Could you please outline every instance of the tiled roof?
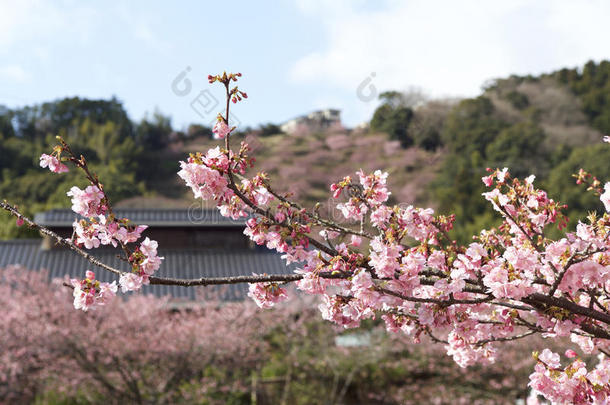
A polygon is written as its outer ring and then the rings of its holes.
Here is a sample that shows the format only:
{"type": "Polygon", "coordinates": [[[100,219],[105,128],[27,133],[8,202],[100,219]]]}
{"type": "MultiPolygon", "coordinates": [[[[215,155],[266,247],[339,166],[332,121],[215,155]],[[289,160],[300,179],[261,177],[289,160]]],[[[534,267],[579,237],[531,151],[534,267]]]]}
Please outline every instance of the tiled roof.
{"type": "MultiPolygon", "coordinates": [[[[295,267],[286,265],[279,255],[266,250],[254,249],[225,250],[207,249],[159,249],[159,256],[166,257],[156,275],[163,277],[179,278],[218,277],[249,275],[253,273],[290,274],[295,267]]],[[[82,257],[69,250],[61,248],[42,250],[40,239],[0,241],[0,268],[12,264],[19,264],[28,269],[36,270],[47,269],[51,278],[62,278],[66,275],[76,278],[83,278],[85,270],[92,269],[101,281],[112,281],[115,275],[94,266],[82,257]]],[[[191,300],[196,299],[196,289],[177,286],[149,285],[143,287],[143,293],[191,300]]],[[[127,270],[127,265],[116,257],[117,251],[110,249],[91,250],[91,254],[112,266],[127,270]]],[[[245,297],[247,290],[247,284],[235,284],[223,287],[221,294],[224,300],[239,300],[245,297]]],[[[209,291],[211,287],[206,287],[209,291]]]]}
{"type": "MultiPolygon", "coordinates": [[[[118,209],[114,210],[115,215],[120,218],[127,218],[137,224],[145,224],[150,226],[161,227],[175,226],[188,227],[231,226],[244,226],[246,219],[234,220],[221,216],[217,209],[204,209],[199,206],[195,206],[188,209],[118,209]]],[[[69,209],[55,209],[36,214],[34,220],[37,224],[49,227],[71,227],[75,219],[81,217],[69,209]]]]}

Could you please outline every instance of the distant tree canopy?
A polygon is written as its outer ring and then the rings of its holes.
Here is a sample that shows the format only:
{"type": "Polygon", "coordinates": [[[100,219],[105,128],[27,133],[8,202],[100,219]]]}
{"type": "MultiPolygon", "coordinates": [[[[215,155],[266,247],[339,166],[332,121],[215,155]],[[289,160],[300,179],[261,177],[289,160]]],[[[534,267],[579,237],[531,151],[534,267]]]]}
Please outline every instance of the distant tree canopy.
{"type": "Polygon", "coordinates": [[[381,93],[379,97],[382,103],[376,110],[370,122],[370,126],[372,130],[387,133],[391,139],[398,140],[403,147],[408,147],[414,144],[413,139],[408,133],[408,127],[413,117],[413,110],[409,107],[404,105],[403,94],[395,91],[381,93]]]}
{"type": "MultiPolygon", "coordinates": [[[[108,100],[92,100],[75,97],[12,110],[4,108],[0,110],[0,196],[24,206],[30,214],[38,210],[66,206],[66,191],[73,185],[86,186],[81,177],[72,172],[56,176],[47,176],[38,166],[41,153],[48,153],[55,141],[55,136],[59,135],[68,141],[75,152],[84,155],[93,169],[103,180],[109,195],[115,201],[145,193],[151,177],[158,173],[157,166],[143,159],[167,146],[172,129],[170,119],[157,112],[150,119],[146,118],[136,125],[130,120],[121,102],[115,98],[108,100]]],[[[10,219],[3,215],[0,219],[0,238],[29,234],[26,230],[1,225],[10,219]]]]}
{"type": "Polygon", "coordinates": [[[172,134],[171,118],[163,115],[159,111],[155,111],[151,118],[145,117],[138,125],[135,132],[135,137],[138,144],[149,150],[159,150],[164,148],[169,144],[171,132],[172,134]]]}
{"type": "Polygon", "coordinates": [[[213,135],[212,128],[197,124],[190,124],[188,127],[187,132],[187,136],[190,138],[198,137],[202,137],[212,139],[213,135]]]}
{"type": "Polygon", "coordinates": [[[578,69],[562,69],[552,75],[560,82],[566,85],[576,94],[581,98],[584,112],[586,113],[593,127],[605,134],[610,134],[610,61],[603,61],[598,64],[592,61],[588,61],[582,70],[578,69]]]}
{"type": "Polygon", "coordinates": [[[442,136],[449,153],[433,186],[439,207],[442,211],[457,213],[456,237],[464,238],[477,227],[493,225],[495,218],[491,207],[480,195],[486,190],[480,178],[486,174],[485,168],[510,167],[512,176],[523,177],[534,174],[540,178],[546,176],[549,170],[550,153],[541,148],[546,136],[543,129],[535,122],[529,120],[513,123],[503,120],[497,113],[492,102],[486,97],[482,96],[475,99],[464,100],[455,107],[448,117],[442,136]]]}
{"type": "Polygon", "coordinates": [[[589,145],[573,149],[569,156],[555,166],[546,181],[545,186],[550,195],[559,197],[563,203],[568,204],[568,212],[570,216],[584,218],[592,209],[603,213],[603,207],[598,196],[592,193],[583,193],[584,185],[579,188],[574,186],[575,180],[571,175],[575,173],[581,168],[595,175],[601,180],[610,181],[610,147],[606,144],[601,144],[589,145]]]}
{"type": "Polygon", "coordinates": [[[375,112],[370,122],[370,126],[373,131],[386,132],[392,139],[400,141],[401,146],[405,148],[413,146],[428,150],[434,150],[442,145],[441,136],[444,117],[447,113],[446,108],[447,104],[438,101],[426,103],[427,97],[417,90],[412,90],[408,92],[388,91],[380,94],[379,98],[382,102],[375,112]]]}
{"type": "MultiPolygon", "coordinates": [[[[433,185],[434,195],[441,211],[456,213],[458,218],[454,235],[463,240],[477,228],[495,225],[491,207],[480,196],[486,190],[480,179],[484,175],[486,167],[509,167],[513,176],[524,177],[534,173],[537,177],[536,181],[544,186],[552,197],[568,204],[570,215],[584,217],[588,211],[601,209],[599,201],[593,194],[584,194],[575,187],[572,175],[581,167],[603,179],[610,180],[610,149],[607,144],[601,144],[601,133],[597,144],[587,144],[582,130],[582,142],[557,138],[547,141],[548,135],[543,128],[544,105],[534,106],[527,95],[516,90],[511,90],[510,83],[541,82],[541,78],[551,78],[551,85],[559,87],[567,86],[578,98],[579,103],[572,111],[583,111],[588,118],[592,127],[606,134],[610,133],[610,63],[605,61],[598,64],[588,62],[581,71],[577,69],[563,69],[557,72],[539,77],[525,77],[511,76],[510,80],[498,80],[480,97],[464,100],[454,107],[446,118],[442,134],[442,141],[448,153],[433,185]],[[498,110],[489,95],[494,92],[510,103],[521,116],[509,118],[498,110]]],[[[557,126],[563,123],[551,122],[557,126]]]]}
{"type": "Polygon", "coordinates": [[[283,133],[279,125],[271,123],[267,123],[265,124],[261,124],[259,127],[259,136],[263,136],[262,137],[275,135],[283,133]]]}
{"type": "Polygon", "coordinates": [[[13,123],[13,128],[17,136],[29,139],[33,139],[50,133],[55,134],[63,129],[68,130],[78,125],[87,119],[96,124],[103,124],[110,121],[115,123],[122,138],[132,135],[133,125],[119,100],[115,98],[108,100],[90,100],[77,97],[73,97],[45,103],[38,105],[9,111],[8,116],[13,123]]]}

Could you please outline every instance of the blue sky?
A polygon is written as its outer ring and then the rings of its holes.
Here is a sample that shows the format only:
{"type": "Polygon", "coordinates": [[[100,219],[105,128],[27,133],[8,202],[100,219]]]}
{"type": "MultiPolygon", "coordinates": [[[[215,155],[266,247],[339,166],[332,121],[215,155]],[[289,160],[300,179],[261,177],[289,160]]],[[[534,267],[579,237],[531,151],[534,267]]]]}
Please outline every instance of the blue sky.
{"type": "Polygon", "coordinates": [[[240,87],[249,93],[249,99],[235,108],[235,115],[243,125],[282,121],[319,108],[331,107],[342,109],[345,124],[352,126],[369,119],[376,105],[375,94],[386,89],[408,90],[416,87],[433,97],[476,96],[485,80],[512,74],[536,73],[582,65],[588,60],[610,59],[610,1],[512,1],[496,2],[470,1],[347,1],[293,0],[214,2],[196,1],[145,1],[115,2],[0,0],[0,103],[12,107],[72,96],[107,98],[114,95],[121,99],[132,118],[138,120],[157,109],[170,116],[178,129],[191,122],[209,123],[215,115],[212,98],[221,98],[221,90],[207,85],[206,74],[226,70],[244,73],[240,87]],[[185,81],[177,78],[183,71],[190,84],[189,92],[185,81]]]}

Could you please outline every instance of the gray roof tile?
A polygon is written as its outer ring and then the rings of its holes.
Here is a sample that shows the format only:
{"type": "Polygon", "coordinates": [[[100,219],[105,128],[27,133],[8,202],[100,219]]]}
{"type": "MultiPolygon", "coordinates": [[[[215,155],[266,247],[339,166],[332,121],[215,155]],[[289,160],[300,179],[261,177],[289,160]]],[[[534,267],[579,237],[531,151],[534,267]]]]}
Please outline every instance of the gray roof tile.
{"type": "MultiPolygon", "coordinates": [[[[137,224],[145,224],[150,226],[161,227],[173,226],[190,227],[231,226],[245,226],[245,219],[235,220],[221,216],[217,209],[205,209],[199,206],[195,205],[188,209],[118,209],[114,210],[116,216],[120,218],[127,218],[137,224]]],[[[49,227],[71,227],[75,219],[83,218],[69,209],[54,209],[36,214],[34,220],[37,224],[49,227]]]]}
{"type": "MultiPolygon", "coordinates": [[[[160,246],[158,255],[166,257],[156,275],[163,277],[179,278],[212,277],[221,277],[243,275],[249,275],[253,273],[282,274],[290,274],[296,266],[286,266],[279,254],[258,249],[222,250],[200,249],[164,249],[160,246]]],[[[84,277],[85,270],[92,269],[100,280],[109,282],[115,279],[113,274],[95,267],[82,257],[67,249],[61,248],[41,250],[41,239],[23,239],[19,240],[0,241],[0,267],[18,263],[26,268],[34,270],[46,269],[49,273],[50,278],[62,278],[66,275],[76,278],[84,277]]],[[[196,289],[177,286],[147,285],[143,287],[143,293],[164,296],[170,295],[174,298],[192,300],[196,298],[196,289]]],[[[128,270],[127,264],[116,257],[117,250],[101,248],[90,251],[93,255],[111,266],[128,270]]],[[[236,300],[243,299],[247,292],[247,284],[224,285],[221,295],[224,300],[236,300]]]]}

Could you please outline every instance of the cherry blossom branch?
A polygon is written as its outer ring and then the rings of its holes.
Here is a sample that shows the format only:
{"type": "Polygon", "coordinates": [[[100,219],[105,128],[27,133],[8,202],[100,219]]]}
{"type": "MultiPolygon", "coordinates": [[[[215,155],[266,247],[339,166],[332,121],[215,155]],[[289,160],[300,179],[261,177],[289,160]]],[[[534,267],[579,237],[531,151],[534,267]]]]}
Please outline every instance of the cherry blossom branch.
{"type": "Polygon", "coordinates": [[[452,296],[445,300],[441,299],[428,298],[424,298],[408,296],[392,290],[379,286],[375,286],[375,290],[385,294],[397,297],[406,301],[424,303],[432,303],[437,304],[443,307],[449,306],[457,304],[477,304],[491,301],[495,298],[489,294],[485,298],[474,299],[469,300],[467,299],[456,299],[452,296]]]}
{"type": "Polygon", "coordinates": [[[554,297],[539,293],[535,293],[523,298],[522,301],[535,307],[539,310],[545,311],[548,307],[556,307],[565,309],[574,314],[582,315],[592,319],[594,319],[604,323],[610,325],[610,315],[585,307],[579,305],[567,299],[563,298],[554,297]]]}
{"type": "MultiPolygon", "coordinates": [[[[92,185],[98,188],[103,195],[102,201],[100,201],[100,205],[105,207],[107,212],[110,216],[114,217],[112,205],[108,196],[104,190],[104,185],[99,180],[97,174],[93,173],[89,170],[88,164],[85,158],[82,154],[78,158],[76,155],[62,137],[58,136],[56,138],[59,142],[63,151],[66,151],[69,155],[68,160],[72,162],[77,167],[81,169],[85,173],[86,177],[92,185]]],[[[123,241],[119,240],[118,242],[125,255],[124,260],[128,259],[132,252],[123,241]]]]}
{"type": "MultiPolygon", "coordinates": [[[[235,183],[230,170],[229,173],[230,180],[228,187],[247,205],[256,213],[272,221],[272,223],[286,228],[290,228],[290,225],[284,222],[280,222],[276,221],[274,217],[270,212],[259,207],[239,190],[239,189],[235,183]]],[[[336,249],[327,246],[320,242],[316,239],[308,235],[305,236],[310,243],[321,251],[331,256],[336,256],[339,254],[336,249]]]]}
{"type": "MultiPolygon", "coordinates": [[[[199,286],[233,284],[246,283],[281,283],[298,281],[304,279],[304,274],[266,274],[262,275],[218,277],[205,277],[194,279],[160,278],[154,276],[150,277],[150,284],[163,285],[174,285],[186,287],[199,286]]],[[[324,279],[345,279],[350,276],[340,273],[322,272],[317,276],[324,279]]]]}
{"type": "Polygon", "coordinates": [[[17,208],[7,203],[5,199],[4,201],[0,201],[0,208],[2,208],[26,224],[31,228],[36,229],[43,234],[50,237],[60,244],[66,246],[96,266],[118,275],[125,273],[108,265],[85,251],[78,246],[70,239],[63,238],[49,229],[36,223],[26,216],[20,213],[17,208]]]}
{"type": "MultiPolygon", "coordinates": [[[[205,277],[190,279],[167,278],[152,276],[149,278],[150,284],[161,285],[173,285],[186,287],[228,284],[249,283],[282,282],[291,282],[301,280],[304,276],[301,274],[290,274],[266,275],[262,275],[223,277],[205,277]]],[[[31,229],[36,229],[43,234],[51,237],[58,243],[68,247],[94,265],[115,274],[120,275],[126,273],[104,263],[100,260],[82,249],[69,239],[63,238],[49,229],[36,223],[26,216],[20,213],[18,209],[4,201],[0,201],[0,208],[4,209],[17,218],[23,220],[31,229]]],[[[341,273],[321,272],[318,276],[325,279],[346,279],[348,275],[341,273]]]]}
{"type": "Polygon", "coordinates": [[[477,346],[483,346],[486,344],[493,342],[505,342],[517,340],[525,338],[539,332],[539,330],[530,330],[530,331],[517,335],[506,337],[497,337],[499,338],[491,337],[492,338],[482,340],[476,343],[477,346]]]}
{"type": "MultiPolygon", "coordinates": [[[[342,233],[355,235],[371,239],[375,237],[369,233],[364,231],[361,225],[361,230],[357,231],[343,226],[339,224],[323,218],[314,212],[309,211],[307,210],[299,204],[286,198],[279,193],[275,191],[267,181],[263,181],[264,186],[269,192],[271,194],[280,201],[285,203],[299,211],[306,211],[307,215],[315,220],[320,225],[337,230],[342,233]]],[[[363,221],[360,221],[362,226],[363,221]]]]}
{"type": "MultiPolygon", "coordinates": [[[[303,279],[303,274],[284,274],[280,275],[263,275],[220,277],[205,277],[190,279],[167,278],[150,276],[150,284],[159,285],[173,285],[186,287],[246,283],[293,282],[303,279]]],[[[38,230],[43,234],[50,236],[58,243],[68,247],[94,265],[118,275],[125,273],[106,264],[77,246],[73,241],[63,238],[49,229],[34,222],[29,218],[20,213],[17,209],[4,201],[0,201],[0,207],[22,220],[30,227],[38,230]]],[[[591,309],[580,306],[565,299],[554,298],[541,294],[532,294],[532,296],[524,298],[522,302],[529,303],[543,312],[547,309],[540,304],[563,308],[575,313],[610,324],[610,316],[591,309]]],[[[445,306],[457,304],[473,304],[493,301],[493,296],[470,300],[460,300],[452,298],[446,300],[426,299],[407,296],[383,287],[375,287],[380,292],[413,302],[433,303],[445,306]]],[[[322,272],[318,276],[325,279],[344,279],[350,276],[340,273],[322,272]]],[[[589,329],[593,335],[599,337],[610,338],[610,334],[598,328],[584,326],[582,330],[589,329]]],[[[530,308],[499,302],[491,302],[494,304],[524,310],[530,310],[530,308]]],[[[469,290],[474,293],[483,293],[477,290],[469,290]]]]}

